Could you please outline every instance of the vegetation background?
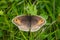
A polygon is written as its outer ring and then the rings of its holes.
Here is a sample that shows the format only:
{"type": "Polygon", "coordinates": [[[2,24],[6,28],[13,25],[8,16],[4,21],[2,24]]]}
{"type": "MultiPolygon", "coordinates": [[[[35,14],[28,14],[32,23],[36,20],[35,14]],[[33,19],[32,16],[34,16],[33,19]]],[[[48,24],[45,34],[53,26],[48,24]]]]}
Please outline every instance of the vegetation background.
{"type": "Polygon", "coordinates": [[[60,40],[60,0],[0,0],[0,40],[60,40]],[[18,15],[25,15],[27,14],[31,15],[29,14],[33,15],[37,15],[41,16],[46,19],[46,25],[43,26],[39,31],[35,32],[31,32],[29,36],[28,34],[30,33],[28,32],[20,31],[11,21],[12,19],[18,15]],[[42,31],[42,29],[43,29],[43,30],[42,31]]]}

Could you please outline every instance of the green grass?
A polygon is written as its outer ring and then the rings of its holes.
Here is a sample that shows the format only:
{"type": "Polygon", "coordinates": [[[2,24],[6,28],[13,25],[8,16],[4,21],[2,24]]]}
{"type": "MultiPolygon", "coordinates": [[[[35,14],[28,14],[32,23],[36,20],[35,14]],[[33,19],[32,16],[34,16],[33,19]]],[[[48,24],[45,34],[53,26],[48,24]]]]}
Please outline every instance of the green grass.
{"type": "Polygon", "coordinates": [[[38,1],[34,0],[36,1],[28,0],[14,0],[16,1],[12,0],[0,0],[0,40],[60,40],[60,0],[36,0],[38,1]],[[12,23],[12,19],[17,16],[20,15],[28,15],[26,14],[31,15],[29,14],[34,15],[36,15],[41,16],[46,19],[46,24],[39,30],[35,32],[30,32],[30,34],[29,36],[29,32],[25,32],[18,29],[17,26],[16,26],[12,23]]]}

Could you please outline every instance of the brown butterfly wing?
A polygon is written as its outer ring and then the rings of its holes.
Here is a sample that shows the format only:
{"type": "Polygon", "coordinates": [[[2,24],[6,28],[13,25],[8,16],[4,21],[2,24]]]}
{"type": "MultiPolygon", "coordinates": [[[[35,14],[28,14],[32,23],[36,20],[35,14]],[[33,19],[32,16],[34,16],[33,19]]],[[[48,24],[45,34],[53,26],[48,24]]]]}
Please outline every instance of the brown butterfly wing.
{"type": "Polygon", "coordinates": [[[23,31],[29,31],[29,27],[30,23],[28,19],[28,16],[18,16],[13,19],[13,23],[17,26],[18,26],[19,29],[23,31]]]}
{"type": "Polygon", "coordinates": [[[34,32],[38,30],[45,24],[45,20],[41,17],[37,16],[32,16],[31,23],[31,32],[34,32]]]}

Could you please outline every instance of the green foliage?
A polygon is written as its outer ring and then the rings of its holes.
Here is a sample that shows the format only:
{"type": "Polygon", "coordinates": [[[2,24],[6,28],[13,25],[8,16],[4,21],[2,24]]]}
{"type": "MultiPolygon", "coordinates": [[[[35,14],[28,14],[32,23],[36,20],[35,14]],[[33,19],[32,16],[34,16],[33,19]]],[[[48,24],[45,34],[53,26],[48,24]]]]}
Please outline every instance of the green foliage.
{"type": "Polygon", "coordinates": [[[1,15],[3,15],[3,11],[1,9],[0,14],[1,15]]]}
{"type": "Polygon", "coordinates": [[[31,0],[0,0],[0,40],[60,40],[60,2],[59,4],[60,0],[33,0],[35,1],[31,0]],[[15,16],[20,15],[28,15],[26,14],[31,15],[35,15],[42,16],[46,21],[46,25],[43,26],[39,31],[33,32],[32,31],[29,35],[29,32],[25,32],[18,29],[17,26],[16,27],[13,23],[12,25],[12,20],[15,16]]]}
{"type": "Polygon", "coordinates": [[[0,37],[2,37],[3,36],[3,32],[1,30],[0,32],[0,37]]]}
{"type": "Polygon", "coordinates": [[[28,14],[35,15],[37,15],[37,12],[36,5],[34,5],[27,3],[25,10],[26,10],[28,14]]]}

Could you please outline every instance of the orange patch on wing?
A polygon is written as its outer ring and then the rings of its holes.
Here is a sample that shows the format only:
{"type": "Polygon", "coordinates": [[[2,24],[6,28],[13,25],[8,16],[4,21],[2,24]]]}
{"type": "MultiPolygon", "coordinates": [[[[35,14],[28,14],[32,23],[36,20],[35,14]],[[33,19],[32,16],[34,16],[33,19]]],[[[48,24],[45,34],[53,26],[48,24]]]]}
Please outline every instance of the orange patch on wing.
{"type": "Polygon", "coordinates": [[[42,19],[38,21],[37,25],[41,25],[40,24],[44,23],[44,20],[42,19]]]}
{"type": "Polygon", "coordinates": [[[21,24],[21,20],[17,19],[15,19],[14,22],[19,25],[21,24]]]}

